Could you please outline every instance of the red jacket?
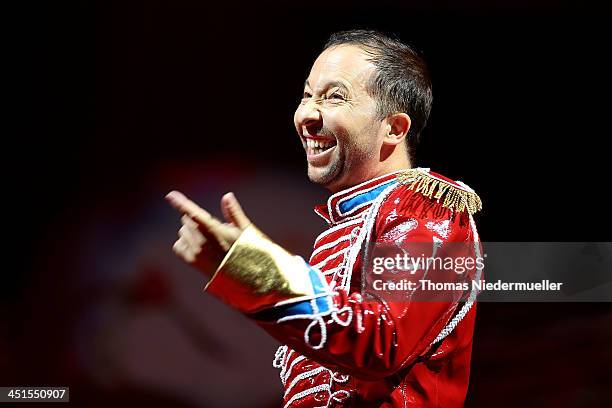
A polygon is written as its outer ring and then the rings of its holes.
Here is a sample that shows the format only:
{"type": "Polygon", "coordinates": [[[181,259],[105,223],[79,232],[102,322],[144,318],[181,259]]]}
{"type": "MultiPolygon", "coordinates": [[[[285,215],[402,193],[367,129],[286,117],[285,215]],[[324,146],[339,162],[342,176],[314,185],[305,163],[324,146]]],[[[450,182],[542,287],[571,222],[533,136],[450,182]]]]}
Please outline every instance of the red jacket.
{"type": "Polygon", "coordinates": [[[284,385],[283,407],[321,407],[325,406],[352,407],[455,407],[463,405],[468,385],[475,312],[474,294],[469,289],[458,301],[395,301],[383,298],[363,299],[361,274],[364,249],[368,242],[401,246],[410,242],[464,242],[479,253],[480,245],[472,214],[480,208],[480,200],[469,187],[424,169],[411,169],[383,176],[332,195],[326,205],[316,207],[315,211],[328,222],[330,228],[317,237],[309,263],[282,255],[265,255],[278,250],[261,248],[253,251],[259,238],[245,238],[226,259],[206,289],[246,313],[268,332],[286,345],[279,348],[274,361],[284,385]],[[260,265],[250,272],[245,264],[260,265]]]}

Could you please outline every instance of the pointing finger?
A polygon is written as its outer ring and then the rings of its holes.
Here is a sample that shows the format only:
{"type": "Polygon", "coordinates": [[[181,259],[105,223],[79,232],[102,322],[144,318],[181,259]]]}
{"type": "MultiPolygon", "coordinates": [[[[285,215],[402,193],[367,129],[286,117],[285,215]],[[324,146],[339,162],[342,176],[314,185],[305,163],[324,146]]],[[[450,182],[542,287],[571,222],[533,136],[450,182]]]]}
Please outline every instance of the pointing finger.
{"type": "Polygon", "coordinates": [[[189,216],[195,221],[209,230],[216,227],[220,223],[206,211],[200,207],[181,193],[177,191],[172,191],[166,195],[166,200],[178,211],[189,216]]]}

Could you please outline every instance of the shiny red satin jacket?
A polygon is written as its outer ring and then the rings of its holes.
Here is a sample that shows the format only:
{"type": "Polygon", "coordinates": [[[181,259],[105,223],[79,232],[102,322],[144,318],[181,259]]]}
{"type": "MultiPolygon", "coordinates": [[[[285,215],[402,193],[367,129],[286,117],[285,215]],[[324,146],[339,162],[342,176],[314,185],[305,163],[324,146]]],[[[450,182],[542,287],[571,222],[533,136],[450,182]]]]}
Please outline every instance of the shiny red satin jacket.
{"type": "MultiPolygon", "coordinates": [[[[278,349],[273,363],[280,371],[280,378],[284,386],[283,407],[458,407],[463,405],[468,385],[473,331],[476,310],[473,293],[456,302],[394,302],[383,299],[365,300],[360,292],[363,251],[367,242],[400,244],[404,242],[466,242],[479,250],[479,241],[472,214],[480,208],[480,198],[468,187],[425,169],[411,169],[380,177],[332,195],[326,205],[317,206],[315,210],[330,226],[316,239],[313,252],[302,274],[309,274],[314,289],[310,295],[278,295],[263,302],[263,306],[253,307],[260,300],[251,300],[244,306],[225,290],[225,301],[246,312],[263,328],[284,344],[278,349]]],[[[222,275],[210,290],[217,294],[224,288],[222,275]]]]}

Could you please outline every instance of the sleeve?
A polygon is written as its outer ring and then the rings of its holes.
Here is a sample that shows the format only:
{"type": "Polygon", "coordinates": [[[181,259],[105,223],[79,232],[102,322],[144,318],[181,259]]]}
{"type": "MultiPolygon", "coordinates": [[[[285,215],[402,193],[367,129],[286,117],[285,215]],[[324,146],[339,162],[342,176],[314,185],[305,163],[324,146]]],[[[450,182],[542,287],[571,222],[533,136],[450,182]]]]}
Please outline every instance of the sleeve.
{"type": "MultiPolygon", "coordinates": [[[[411,365],[431,347],[434,341],[453,317],[459,303],[446,301],[424,301],[396,302],[378,298],[374,300],[365,299],[358,290],[347,291],[330,287],[321,273],[299,257],[291,255],[268,239],[253,227],[249,227],[238,239],[205,289],[230,305],[247,314],[274,337],[304,355],[331,369],[337,370],[365,379],[375,379],[387,377],[411,365]]],[[[395,242],[399,239],[424,242],[433,240],[468,239],[471,232],[463,217],[448,217],[445,211],[443,216],[438,215],[433,220],[419,219],[418,228],[407,228],[407,223],[413,223],[414,219],[401,216],[377,226],[377,236],[390,238],[395,242]],[[443,232],[455,231],[450,235],[443,232]]]]}

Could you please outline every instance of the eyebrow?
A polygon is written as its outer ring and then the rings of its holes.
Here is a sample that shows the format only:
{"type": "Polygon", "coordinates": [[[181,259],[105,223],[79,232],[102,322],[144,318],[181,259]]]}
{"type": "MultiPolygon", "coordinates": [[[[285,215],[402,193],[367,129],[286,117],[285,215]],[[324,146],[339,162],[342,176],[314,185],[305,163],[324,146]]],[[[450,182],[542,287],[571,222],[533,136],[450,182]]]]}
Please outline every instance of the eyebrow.
{"type": "MultiPolygon", "coordinates": [[[[337,87],[342,89],[348,92],[349,90],[347,86],[342,82],[340,81],[335,80],[333,81],[328,82],[324,85],[325,87],[326,88],[337,87]]],[[[304,83],[304,87],[308,86],[310,89],[311,87],[307,78],[304,83]]]]}

